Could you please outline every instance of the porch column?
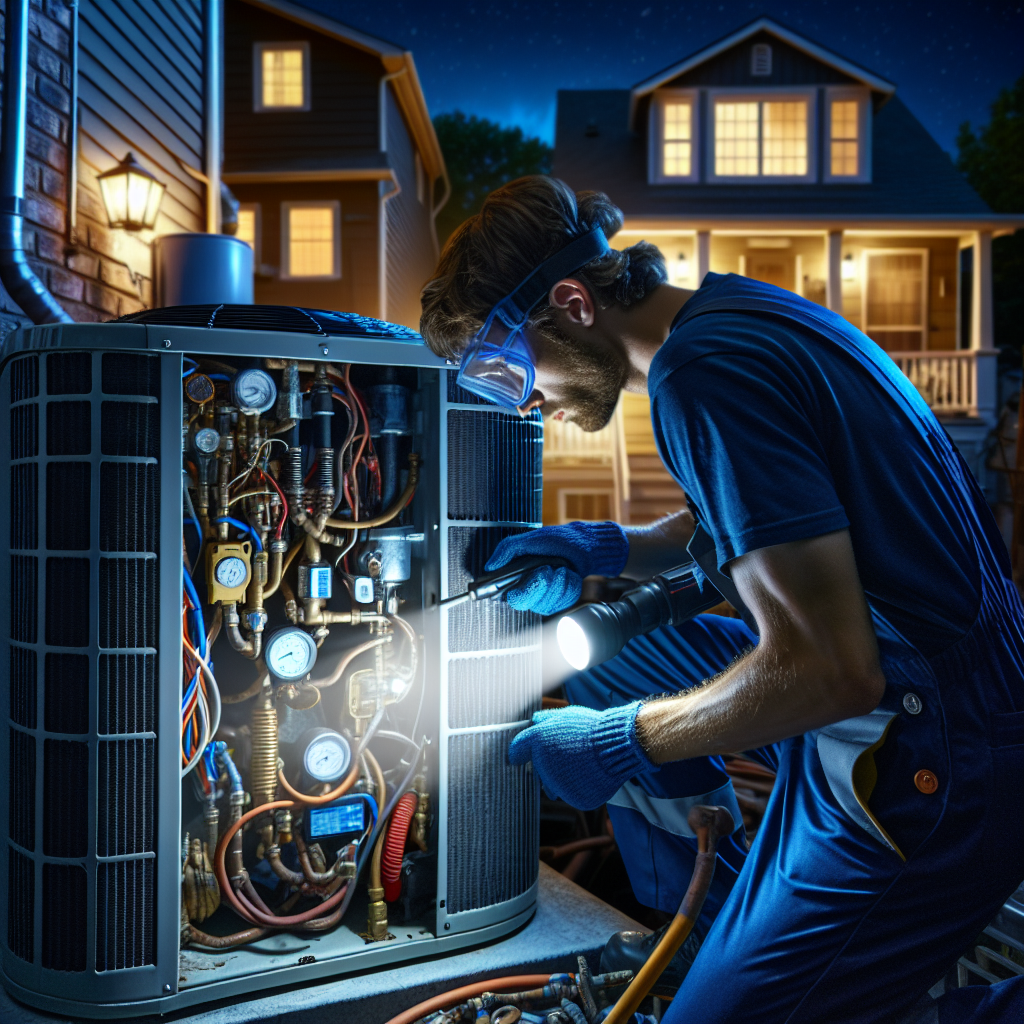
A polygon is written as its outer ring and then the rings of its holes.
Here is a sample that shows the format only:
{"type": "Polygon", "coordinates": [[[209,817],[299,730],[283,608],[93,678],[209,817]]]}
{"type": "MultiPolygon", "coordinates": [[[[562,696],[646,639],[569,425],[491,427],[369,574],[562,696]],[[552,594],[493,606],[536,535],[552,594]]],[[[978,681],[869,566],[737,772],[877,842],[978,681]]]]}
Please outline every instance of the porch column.
{"type": "Polygon", "coordinates": [[[979,231],[974,233],[973,244],[973,255],[970,348],[976,351],[991,351],[993,347],[992,270],[991,252],[992,236],[991,231],[979,231]]]}
{"type": "Polygon", "coordinates": [[[832,230],[827,233],[826,244],[826,304],[827,308],[838,313],[842,314],[841,267],[843,236],[843,230],[832,230]]]}
{"type": "Polygon", "coordinates": [[[697,231],[696,240],[696,287],[699,288],[710,268],[710,231],[697,231]]]}

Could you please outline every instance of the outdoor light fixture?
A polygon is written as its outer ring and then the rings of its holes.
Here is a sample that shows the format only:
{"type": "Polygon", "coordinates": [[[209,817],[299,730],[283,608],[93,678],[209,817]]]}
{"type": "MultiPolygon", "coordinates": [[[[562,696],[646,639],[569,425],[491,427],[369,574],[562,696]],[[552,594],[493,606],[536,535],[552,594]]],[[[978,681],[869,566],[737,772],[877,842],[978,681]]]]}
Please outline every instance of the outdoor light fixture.
{"type": "Polygon", "coordinates": [[[618,654],[629,640],[667,625],[677,625],[720,603],[723,598],[716,588],[705,580],[702,591],[696,577],[697,563],[689,563],[656,576],[614,602],[587,605],[562,617],[556,627],[556,639],[563,657],[575,669],[580,671],[606,661],[618,654]]]}
{"type": "Polygon", "coordinates": [[[97,177],[110,227],[138,231],[154,227],[166,187],[136,161],[130,151],[121,163],[97,177]]]}
{"type": "Polygon", "coordinates": [[[690,263],[685,253],[679,252],[676,259],[669,260],[667,268],[670,281],[673,285],[680,287],[687,287],[690,283],[690,263]]]}
{"type": "Polygon", "coordinates": [[[841,279],[844,281],[850,281],[856,279],[856,265],[852,254],[847,254],[843,259],[841,263],[841,279]]]}

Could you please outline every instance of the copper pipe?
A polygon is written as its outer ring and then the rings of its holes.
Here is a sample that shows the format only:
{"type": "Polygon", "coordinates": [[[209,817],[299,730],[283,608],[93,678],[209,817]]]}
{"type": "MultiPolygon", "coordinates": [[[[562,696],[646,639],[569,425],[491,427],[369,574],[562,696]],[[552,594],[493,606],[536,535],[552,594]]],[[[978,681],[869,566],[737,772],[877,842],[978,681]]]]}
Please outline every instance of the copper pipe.
{"type": "Polygon", "coordinates": [[[302,873],[293,871],[282,863],[280,847],[274,844],[265,851],[265,857],[277,877],[293,886],[300,886],[307,880],[302,873]]]}
{"type": "Polygon", "coordinates": [[[261,658],[256,664],[259,674],[254,682],[245,690],[238,694],[226,696],[222,695],[221,699],[223,704],[240,703],[250,699],[258,695],[263,689],[265,685],[269,685],[269,673],[266,668],[265,662],[261,658]]]}
{"type": "Polygon", "coordinates": [[[542,860],[556,860],[583,852],[614,846],[614,839],[608,835],[600,835],[593,837],[585,838],[555,847],[548,846],[540,848],[539,855],[542,860]]]}
{"type": "Polygon", "coordinates": [[[188,941],[190,945],[199,945],[211,949],[225,949],[250,944],[272,933],[272,928],[253,927],[233,934],[222,936],[213,936],[198,929],[190,924],[188,928],[188,941]]]}
{"type": "Polygon", "coordinates": [[[302,871],[302,880],[314,885],[325,885],[335,880],[338,876],[334,867],[326,872],[317,872],[312,866],[304,840],[300,833],[296,832],[294,838],[302,871]]]}
{"type": "Polygon", "coordinates": [[[391,642],[391,636],[383,636],[360,644],[346,652],[330,675],[321,679],[311,680],[311,684],[321,690],[337,683],[353,660],[358,656],[384,644],[391,642]]]}
{"type": "MultiPolygon", "coordinates": [[[[356,763],[347,775],[337,787],[324,795],[318,796],[305,795],[293,788],[284,775],[283,770],[278,770],[277,779],[283,789],[297,802],[306,806],[320,806],[332,802],[350,790],[357,780],[360,772],[360,765],[356,763]]],[[[289,801],[280,806],[294,806],[293,802],[289,801]]]]}
{"type": "Polygon", "coordinates": [[[324,523],[324,527],[332,529],[355,530],[372,528],[384,525],[394,519],[411,501],[418,483],[420,458],[417,453],[411,452],[408,457],[409,467],[407,481],[404,489],[390,508],[372,519],[355,521],[335,519],[328,517],[324,523]]]}

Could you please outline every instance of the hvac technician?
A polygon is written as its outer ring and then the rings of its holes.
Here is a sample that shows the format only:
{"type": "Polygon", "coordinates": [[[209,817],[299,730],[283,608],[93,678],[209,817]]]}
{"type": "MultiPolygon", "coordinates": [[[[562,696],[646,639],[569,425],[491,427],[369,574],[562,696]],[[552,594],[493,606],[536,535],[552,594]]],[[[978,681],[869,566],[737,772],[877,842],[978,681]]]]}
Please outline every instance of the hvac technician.
{"type": "MultiPolygon", "coordinates": [[[[649,393],[659,454],[687,495],[691,509],[644,528],[586,522],[550,527],[502,541],[487,566],[492,570],[522,555],[561,556],[573,567],[538,570],[506,598],[513,607],[551,614],[575,603],[588,573],[643,579],[684,561],[695,517],[714,537],[718,559],[757,622],[759,636],[738,620],[708,615],[631,641],[619,656],[566,682],[572,708],[538,714],[509,748],[513,764],[532,760],[547,791],[582,809],[607,804],[637,897],[663,911],[674,912],[690,877],[695,846],[685,818],[693,803],[723,803],[742,822],[720,755],[744,750],[778,772],[775,788],[753,847],[747,852],[741,825],[723,848],[704,918],[673,968],[682,985],[664,1021],[876,1021],[906,1013],[980,932],[1024,875],[1024,610],[1012,582],[1004,546],[976,483],[917,391],[878,347],[841,317],[788,292],[740,277],[710,274],[696,293],[669,286],[659,251],[645,242],[617,252],[605,240],[622,225],[621,213],[601,193],[574,193],[558,180],[530,176],[491,193],[480,212],[453,234],[423,295],[422,332],[435,352],[460,361],[460,384],[502,405],[567,419],[592,432],[608,423],[622,389],[649,393]]],[[[1024,977],[998,986],[952,992],[927,1012],[940,1021],[1024,1019],[1024,977]]],[[[609,956],[647,955],[626,932],[609,956]]]]}

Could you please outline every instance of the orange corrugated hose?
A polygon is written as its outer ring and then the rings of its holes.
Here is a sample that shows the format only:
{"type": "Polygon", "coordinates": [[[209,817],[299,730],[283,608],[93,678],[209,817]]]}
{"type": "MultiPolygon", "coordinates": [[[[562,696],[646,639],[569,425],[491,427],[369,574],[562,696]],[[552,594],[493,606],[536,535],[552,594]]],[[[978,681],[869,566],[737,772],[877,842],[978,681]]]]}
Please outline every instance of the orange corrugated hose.
{"type": "Polygon", "coordinates": [[[408,792],[402,796],[392,814],[384,847],[381,874],[385,901],[392,902],[399,898],[401,891],[401,870],[403,856],[410,824],[418,804],[418,795],[414,792],[408,792]]]}

